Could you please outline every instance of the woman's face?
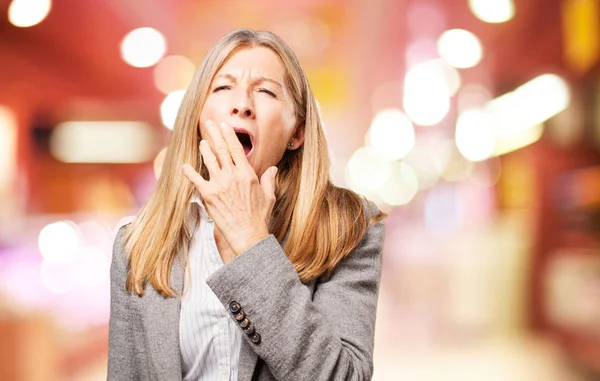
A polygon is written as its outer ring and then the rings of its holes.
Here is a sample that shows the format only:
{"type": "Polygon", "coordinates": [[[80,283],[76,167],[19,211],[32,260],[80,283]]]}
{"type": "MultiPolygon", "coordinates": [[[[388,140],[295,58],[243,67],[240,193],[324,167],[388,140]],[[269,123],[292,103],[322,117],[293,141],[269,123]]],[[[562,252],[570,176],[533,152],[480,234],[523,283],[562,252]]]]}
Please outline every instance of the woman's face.
{"type": "Polygon", "coordinates": [[[206,121],[211,120],[218,123],[224,122],[233,127],[244,147],[248,161],[259,177],[271,166],[276,165],[281,159],[286,149],[298,149],[303,141],[304,127],[296,128],[296,120],[293,100],[285,86],[285,68],[278,56],[270,49],[262,47],[240,49],[231,56],[213,78],[200,118],[200,135],[214,147],[205,128],[206,121]],[[287,144],[293,142],[293,147],[287,144]]]}

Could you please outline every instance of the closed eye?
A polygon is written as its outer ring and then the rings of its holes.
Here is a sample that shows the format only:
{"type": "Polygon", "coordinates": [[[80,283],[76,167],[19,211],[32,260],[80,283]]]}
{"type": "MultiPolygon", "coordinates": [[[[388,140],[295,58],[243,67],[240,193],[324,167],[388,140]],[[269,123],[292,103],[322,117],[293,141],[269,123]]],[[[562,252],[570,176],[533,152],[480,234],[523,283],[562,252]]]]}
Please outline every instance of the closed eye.
{"type": "Polygon", "coordinates": [[[224,85],[216,87],[213,91],[213,93],[223,90],[227,90],[231,89],[231,86],[227,85],[224,85]]]}
{"type": "Polygon", "coordinates": [[[262,92],[267,94],[274,98],[277,98],[277,95],[273,92],[265,88],[261,88],[260,90],[259,88],[259,92],[262,92]]]}

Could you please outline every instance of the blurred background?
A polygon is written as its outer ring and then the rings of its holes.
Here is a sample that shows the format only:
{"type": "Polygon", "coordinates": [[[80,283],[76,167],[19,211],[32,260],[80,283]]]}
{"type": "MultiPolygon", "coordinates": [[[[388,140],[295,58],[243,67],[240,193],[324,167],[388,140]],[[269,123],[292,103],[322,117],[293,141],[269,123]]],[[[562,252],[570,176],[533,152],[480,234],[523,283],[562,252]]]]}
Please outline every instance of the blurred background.
{"type": "Polygon", "coordinates": [[[335,183],[368,196],[388,214],[375,352],[375,380],[600,380],[600,43],[600,0],[269,0],[179,1],[141,0],[0,0],[0,380],[102,380],[106,378],[109,271],[113,238],[118,225],[135,214],[155,183],[154,160],[167,142],[183,91],[209,47],[227,32],[240,27],[271,30],[284,38],[293,48],[307,72],[324,118],[333,164],[330,172],[335,183]]]}

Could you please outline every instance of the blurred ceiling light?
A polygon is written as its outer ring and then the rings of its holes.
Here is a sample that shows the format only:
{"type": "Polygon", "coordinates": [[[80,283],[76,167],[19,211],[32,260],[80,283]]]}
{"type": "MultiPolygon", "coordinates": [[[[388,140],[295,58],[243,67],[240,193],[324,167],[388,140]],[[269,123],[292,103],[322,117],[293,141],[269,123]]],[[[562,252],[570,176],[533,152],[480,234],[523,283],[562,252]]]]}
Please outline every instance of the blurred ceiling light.
{"type": "Polygon", "coordinates": [[[17,27],[30,27],[38,24],[46,18],[50,11],[52,4],[51,0],[13,0],[8,9],[8,18],[10,23],[17,27]]]}
{"type": "Polygon", "coordinates": [[[66,263],[74,260],[80,247],[82,240],[82,235],[77,225],[71,221],[59,221],[46,225],[40,232],[38,238],[38,247],[43,258],[50,263],[66,263]]]}
{"type": "Polygon", "coordinates": [[[514,17],[515,11],[515,5],[513,0],[469,0],[469,7],[471,11],[476,17],[485,22],[492,23],[502,23],[510,20],[514,17]]]}
{"type": "Polygon", "coordinates": [[[170,93],[166,96],[162,103],[160,107],[160,112],[163,125],[169,129],[173,129],[179,109],[183,100],[185,94],[185,90],[179,90],[170,93]]]}
{"type": "Polygon", "coordinates": [[[523,129],[509,136],[499,137],[497,136],[493,155],[498,156],[521,149],[538,141],[541,137],[543,133],[543,125],[538,124],[523,129]]]}
{"type": "Polygon", "coordinates": [[[433,60],[416,65],[409,69],[406,75],[404,85],[404,96],[403,101],[404,109],[409,118],[417,125],[426,126],[434,125],[440,122],[447,114],[450,108],[450,96],[451,92],[450,85],[445,73],[436,62],[438,60],[433,60]]]}
{"type": "Polygon", "coordinates": [[[174,91],[186,89],[194,76],[195,68],[193,63],[187,58],[183,56],[174,55],[162,58],[154,69],[154,83],[159,90],[165,94],[168,94],[174,91]]]}
{"type": "Polygon", "coordinates": [[[477,65],[481,60],[483,55],[483,51],[481,43],[477,37],[471,32],[461,29],[452,29],[444,32],[439,38],[437,43],[439,55],[443,58],[451,65],[458,68],[469,68],[477,65]]]}
{"type": "Polygon", "coordinates": [[[490,101],[486,107],[496,120],[497,126],[497,136],[507,136],[516,131],[542,123],[567,108],[570,102],[570,92],[567,83],[557,75],[551,74],[546,74],[539,76],[510,92],[490,101]]]}
{"type": "Polygon", "coordinates": [[[121,55],[125,62],[134,67],[144,68],[154,65],[162,58],[166,51],[166,41],[163,35],[158,31],[152,28],[145,27],[136,29],[128,33],[124,38],[121,44],[121,55]]]}
{"type": "Polygon", "coordinates": [[[407,204],[414,198],[418,191],[419,187],[418,176],[414,169],[404,162],[393,162],[391,165],[391,173],[389,178],[377,192],[380,198],[386,203],[393,206],[398,206],[407,204]]]}
{"type": "Polygon", "coordinates": [[[378,112],[373,119],[369,132],[368,131],[370,145],[381,155],[390,160],[398,160],[407,155],[414,145],[415,141],[415,135],[414,128],[411,122],[401,110],[397,109],[385,109],[378,112]]]}
{"type": "Polygon", "coordinates": [[[457,120],[455,138],[458,150],[465,158],[471,161],[481,161],[490,157],[494,151],[495,139],[494,135],[493,122],[491,116],[484,110],[473,109],[462,112],[457,120]]]}
{"type": "Polygon", "coordinates": [[[353,184],[361,188],[369,190],[377,190],[388,181],[391,173],[391,162],[380,155],[371,147],[361,147],[353,154],[347,164],[348,174],[353,184]]]}
{"type": "Polygon", "coordinates": [[[494,154],[499,155],[524,147],[537,141],[541,136],[544,122],[567,108],[570,103],[570,92],[567,83],[557,75],[551,74],[544,74],[524,84],[513,91],[492,100],[486,105],[486,109],[492,117],[494,122],[494,132],[496,143],[494,154]]]}
{"type": "Polygon", "coordinates": [[[12,110],[4,106],[0,106],[0,190],[11,185],[16,169],[17,122],[16,120],[16,116],[12,110]]]}
{"type": "Polygon", "coordinates": [[[62,162],[71,163],[136,163],[147,162],[153,158],[155,150],[155,132],[151,125],[145,122],[131,121],[71,121],[59,124],[55,129],[50,138],[50,151],[53,156],[62,162]]]}

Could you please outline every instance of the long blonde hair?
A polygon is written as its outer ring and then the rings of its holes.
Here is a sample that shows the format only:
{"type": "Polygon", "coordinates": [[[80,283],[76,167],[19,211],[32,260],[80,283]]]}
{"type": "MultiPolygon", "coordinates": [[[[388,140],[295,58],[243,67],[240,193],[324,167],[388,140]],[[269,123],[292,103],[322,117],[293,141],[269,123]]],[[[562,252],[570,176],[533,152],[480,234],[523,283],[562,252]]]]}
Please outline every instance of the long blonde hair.
{"type": "Polygon", "coordinates": [[[127,227],[125,232],[126,250],[129,255],[129,271],[126,285],[128,292],[143,295],[145,286],[149,283],[164,297],[174,297],[177,293],[169,282],[173,261],[181,258],[186,264],[193,230],[197,224],[197,215],[193,214],[190,199],[194,191],[193,185],[183,176],[182,165],[187,162],[205,175],[206,171],[199,156],[198,143],[200,139],[198,123],[211,81],[226,60],[239,49],[249,47],[267,47],[278,55],[286,70],[286,86],[293,98],[298,125],[305,128],[304,144],[299,149],[286,151],[278,166],[275,195],[277,200],[273,209],[269,230],[281,243],[287,233],[287,240],[284,249],[303,282],[308,282],[317,277],[329,275],[336,265],[358,245],[369,225],[384,217],[380,212],[368,222],[360,196],[348,190],[334,186],[329,179],[330,163],[326,140],[315,100],[304,72],[295,55],[283,40],[269,32],[242,29],[230,33],[221,39],[209,52],[199,67],[184,96],[170,139],[161,175],[155,188],[132,223],[127,227]],[[190,218],[195,218],[196,224],[185,223],[190,218]]]}

